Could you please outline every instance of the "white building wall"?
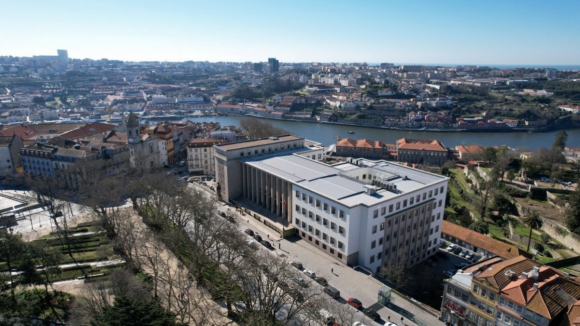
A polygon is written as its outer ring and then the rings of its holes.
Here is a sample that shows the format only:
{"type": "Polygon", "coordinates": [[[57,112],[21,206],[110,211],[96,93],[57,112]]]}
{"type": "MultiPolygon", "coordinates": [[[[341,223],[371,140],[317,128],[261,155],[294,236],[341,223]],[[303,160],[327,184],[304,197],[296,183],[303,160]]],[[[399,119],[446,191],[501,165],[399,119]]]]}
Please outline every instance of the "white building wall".
{"type": "Polygon", "coordinates": [[[166,140],[158,138],[159,155],[160,159],[160,163],[162,166],[168,164],[168,160],[167,147],[166,140]]]}

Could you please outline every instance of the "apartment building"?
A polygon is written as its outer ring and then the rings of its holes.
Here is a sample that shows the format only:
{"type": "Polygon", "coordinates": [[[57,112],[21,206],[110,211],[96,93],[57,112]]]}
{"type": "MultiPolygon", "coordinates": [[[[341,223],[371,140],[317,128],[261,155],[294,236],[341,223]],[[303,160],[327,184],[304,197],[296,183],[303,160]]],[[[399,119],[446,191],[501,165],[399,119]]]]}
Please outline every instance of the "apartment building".
{"type": "Polygon", "coordinates": [[[549,266],[544,266],[522,256],[518,256],[507,260],[496,257],[483,261],[459,271],[450,279],[446,281],[442,307],[442,319],[452,325],[515,326],[576,326],[580,321],[580,283],[568,274],[549,266]]]}
{"type": "Polygon", "coordinates": [[[189,142],[187,150],[187,164],[189,173],[195,174],[214,175],[215,168],[214,155],[214,145],[226,142],[220,139],[206,138],[200,138],[198,139],[193,139],[189,142]]]}
{"type": "Polygon", "coordinates": [[[347,157],[365,158],[372,159],[382,159],[384,154],[386,150],[384,147],[382,142],[378,141],[373,141],[365,139],[358,140],[346,138],[342,139],[338,139],[336,146],[336,156],[347,157]]]}
{"type": "Polygon", "coordinates": [[[359,159],[328,166],[318,160],[318,154],[309,154],[323,149],[307,146],[303,138],[292,136],[281,136],[274,139],[264,139],[233,144],[216,145],[216,175],[222,199],[227,200],[244,198],[264,207],[283,219],[286,229],[294,229],[297,234],[321,251],[350,266],[362,265],[374,271],[396,259],[410,265],[415,264],[435,254],[440,235],[448,178],[390,162],[359,159]]]}

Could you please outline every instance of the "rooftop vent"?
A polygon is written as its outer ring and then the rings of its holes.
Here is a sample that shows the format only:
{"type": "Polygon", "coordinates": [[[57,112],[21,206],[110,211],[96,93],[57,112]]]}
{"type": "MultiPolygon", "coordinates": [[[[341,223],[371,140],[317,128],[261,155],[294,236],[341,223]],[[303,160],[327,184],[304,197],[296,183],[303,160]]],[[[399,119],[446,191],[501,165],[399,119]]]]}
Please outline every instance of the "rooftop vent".
{"type": "Polygon", "coordinates": [[[539,286],[538,283],[533,283],[533,288],[537,290],[539,286]]]}
{"type": "Polygon", "coordinates": [[[268,138],[271,140],[277,140],[280,138],[273,136],[268,138]]]}

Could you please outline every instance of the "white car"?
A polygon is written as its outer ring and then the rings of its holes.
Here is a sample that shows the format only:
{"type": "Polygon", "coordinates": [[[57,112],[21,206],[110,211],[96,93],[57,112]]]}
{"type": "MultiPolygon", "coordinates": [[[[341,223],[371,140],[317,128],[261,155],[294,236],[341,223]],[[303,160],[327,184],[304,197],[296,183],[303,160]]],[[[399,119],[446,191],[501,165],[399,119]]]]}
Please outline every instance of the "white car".
{"type": "Polygon", "coordinates": [[[313,279],[317,278],[316,277],[316,273],[311,270],[307,269],[306,268],[303,272],[309,277],[313,279]]]}
{"type": "Polygon", "coordinates": [[[387,322],[383,325],[386,326],[396,326],[398,325],[392,322],[387,322]]]}

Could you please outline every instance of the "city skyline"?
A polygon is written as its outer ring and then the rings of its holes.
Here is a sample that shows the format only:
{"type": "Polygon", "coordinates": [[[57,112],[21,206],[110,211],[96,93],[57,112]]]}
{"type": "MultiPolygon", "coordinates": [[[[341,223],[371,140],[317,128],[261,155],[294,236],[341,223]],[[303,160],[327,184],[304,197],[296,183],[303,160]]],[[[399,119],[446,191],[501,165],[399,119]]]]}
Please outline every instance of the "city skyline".
{"type": "Polygon", "coordinates": [[[127,1],[120,3],[109,1],[79,3],[68,0],[54,2],[16,2],[4,4],[5,12],[23,13],[27,15],[7,15],[0,23],[5,39],[0,55],[28,56],[50,54],[57,48],[67,49],[72,58],[111,59],[130,61],[196,61],[263,62],[271,56],[283,62],[383,62],[437,64],[517,65],[576,65],[580,56],[580,43],[571,41],[580,31],[574,16],[580,9],[580,3],[572,1],[558,1],[548,6],[539,1],[488,1],[484,3],[385,2],[372,0],[362,5],[347,1],[270,3],[255,1],[238,2],[232,1],[200,2],[173,1],[168,5],[150,1],[139,2],[127,1]]]}

